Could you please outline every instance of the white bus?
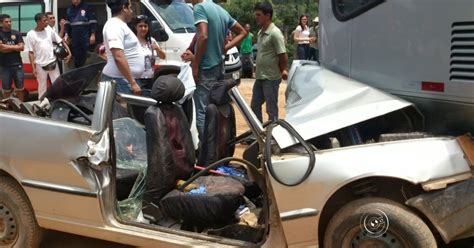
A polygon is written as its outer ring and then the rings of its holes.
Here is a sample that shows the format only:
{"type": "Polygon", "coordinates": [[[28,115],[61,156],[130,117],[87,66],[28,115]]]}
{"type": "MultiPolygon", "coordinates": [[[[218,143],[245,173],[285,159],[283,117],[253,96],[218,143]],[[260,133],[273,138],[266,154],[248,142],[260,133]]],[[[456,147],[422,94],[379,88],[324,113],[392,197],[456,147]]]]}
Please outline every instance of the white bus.
{"type": "Polygon", "coordinates": [[[322,65],[332,70],[406,99],[414,103],[425,117],[425,127],[427,131],[438,134],[443,133],[457,134],[474,131],[474,0],[394,0],[390,1],[378,0],[319,0],[320,31],[320,61],[322,65]]]}
{"type": "MultiPolygon", "coordinates": [[[[189,45],[196,31],[192,9],[185,1],[177,0],[132,0],[132,7],[135,15],[147,15],[152,23],[158,28],[165,32],[164,39],[160,42],[160,46],[166,51],[166,60],[158,60],[155,72],[155,78],[161,75],[172,74],[177,75],[182,64],[180,56],[186,49],[189,45]]],[[[59,30],[58,24],[60,19],[66,19],[66,10],[71,4],[71,0],[0,0],[0,13],[5,13],[10,15],[12,19],[12,28],[21,32],[24,39],[27,32],[35,27],[34,14],[41,12],[51,12],[57,17],[56,30],[59,30]]],[[[107,19],[111,17],[110,9],[106,7],[105,0],[82,0],[91,5],[96,14],[98,23],[96,37],[98,45],[102,40],[102,29],[107,19]]],[[[241,64],[238,50],[234,47],[228,51],[225,62],[226,72],[226,78],[232,77],[237,80],[240,79],[241,64]]],[[[37,89],[37,82],[32,76],[27,53],[23,51],[22,56],[25,74],[25,86],[29,92],[35,92],[37,89]]],[[[97,55],[91,52],[89,57],[87,63],[92,63],[99,59],[97,55]]]]}

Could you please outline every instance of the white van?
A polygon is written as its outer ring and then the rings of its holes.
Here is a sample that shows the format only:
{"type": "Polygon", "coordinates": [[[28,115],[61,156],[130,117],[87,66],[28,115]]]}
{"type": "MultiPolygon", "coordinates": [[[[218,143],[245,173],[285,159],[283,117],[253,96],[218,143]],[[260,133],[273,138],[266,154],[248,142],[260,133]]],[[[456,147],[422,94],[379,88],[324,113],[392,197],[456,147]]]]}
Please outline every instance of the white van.
{"type": "MultiPolygon", "coordinates": [[[[175,75],[179,73],[182,62],[180,56],[186,49],[189,45],[195,33],[194,18],[192,9],[188,4],[183,1],[177,0],[132,0],[132,5],[135,15],[146,15],[149,17],[155,32],[161,32],[159,43],[162,48],[166,51],[166,59],[157,61],[158,65],[155,74],[155,78],[162,75],[173,74],[175,75]]],[[[2,0],[0,3],[0,13],[5,13],[10,15],[12,19],[12,28],[21,32],[25,38],[27,32],[35,27],[34,15],[37,13],[50,11],[57,17],[56,30],[59,30],[58,24],[60,19],[66,19],[66,10],[71,4],[71,0],[2,0]]],[[[96,14],[98,23],[96,36],[97,44],[102,43],[102,29],[107,19],[111,17],[110,9],[106,5],[103,0],[82,0],[89,4],[94,10],[96,14]]],[[[241,62],[237,48],[233,47],[227,54],[225,62],[226,74],[226,78],[240,79],[241,62]]],[[[27,53],[23,51],[22,56],[26,75],[25,86],[29,92],[36,91],[37,85],[36,81],[32,76],[27,53]]],[[[100,58],[91,52],[87,62],[93,62],[100,58]]]]}

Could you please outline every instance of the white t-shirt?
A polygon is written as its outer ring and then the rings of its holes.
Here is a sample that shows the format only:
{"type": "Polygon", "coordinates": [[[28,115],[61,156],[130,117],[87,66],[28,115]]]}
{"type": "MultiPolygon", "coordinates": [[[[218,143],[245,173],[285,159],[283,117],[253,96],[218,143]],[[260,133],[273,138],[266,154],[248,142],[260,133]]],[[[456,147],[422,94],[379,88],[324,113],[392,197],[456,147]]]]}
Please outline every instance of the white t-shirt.
{"type": "Polygon", "coordinates": [[[56,61],[56,57],[54,53],[54,48],[53,41],[58,43],[62,41],[60,37],[50,28],[46,28],[42,31],[38,32],[33,29],[28,32],[26,38],[26,51],[30,52],[31,51],[34,53],[35,63],[41,66],[45,66],[55,61],[56,61]]]}
{"type": "MultiPolygon", "coordinates": [[[[310,34],[309,28],[307,28],[304,30],[303,31],[300,25],[298,25],[295,30],[297,32],[299,32],[299,38],[309,38],[310,34]]],[[[298,41],[298,44],[308,44],[310,43],[309,40],[307,41],[298,41]]]]}
{"type": "Polygon", "coordinates": [[[144,70],[144,56],[138,39],[134,33],[130,29],[127,24],[118,18],[114,17],[106,22],[103,29],[103,35],[107,56],[107,63],[102,72],[109,77],[124,78],[117,66],[110,50],[112,48],[120,49],[124,51],[125,58],[129,65],[133,78],[140,78],[144,70]]]}
{"type": "Polygon", "coordinates": [[[156,60],[157,56],[154,51],[152,47],[152,43],[158,45],[156,40],[152,37],[149,38],[151,38],[151,42],[149,45],[148,42],[143,44],[143,43],[140,44],[144,58],[144,71],[140,78],[153,78],[154,74],[153,66],[153,62],[156,60]]]}

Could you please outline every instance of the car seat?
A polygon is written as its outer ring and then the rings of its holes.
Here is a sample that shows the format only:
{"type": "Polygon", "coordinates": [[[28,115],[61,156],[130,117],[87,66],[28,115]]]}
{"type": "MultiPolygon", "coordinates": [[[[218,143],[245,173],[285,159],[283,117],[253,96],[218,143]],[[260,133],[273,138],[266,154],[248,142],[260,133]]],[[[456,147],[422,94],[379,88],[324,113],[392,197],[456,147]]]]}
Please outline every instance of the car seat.
{"type": "Polygon", "coordinates": [[[158,102],[155,106],[150,106],[145,113],[145,122],[148,164],[146,178],[146,187],[143,198],[143,214],[153,221],[158,221],[164,217],[170,217],[182,223],[181,229],[191,230],[200,229],[207,227],[221,226],[235,220],[234,213],[243,202],[244,186],[236,180],[229,177],[206,176],[198,178],[195,183],[205,188],[205,193],[199,194],[188,194],[175,190],[178,180],[186,180],[190,178],[194,170],[195,152],[187,119],[181,107],[173,103],[181,99],[184,93],[184,86],[180,80],[172,76],[165,76],[157,79],[153,85],[151,97],[158,102]]]}
{"type": "Polygon", "coordinates": [[[201,149],[198,161],[198,165],[206,167],[222,158],[234,156],[235,144],[229,145],[229,141],[235,138],[236,134],[235,112],[230,102],[230,98],[227,92],[237,84],[231,81],[225,81],[225,82],[213,85],[210,90],[209,103],[206,109],[205,117],[204,134],[201,140],[201,149]]]}

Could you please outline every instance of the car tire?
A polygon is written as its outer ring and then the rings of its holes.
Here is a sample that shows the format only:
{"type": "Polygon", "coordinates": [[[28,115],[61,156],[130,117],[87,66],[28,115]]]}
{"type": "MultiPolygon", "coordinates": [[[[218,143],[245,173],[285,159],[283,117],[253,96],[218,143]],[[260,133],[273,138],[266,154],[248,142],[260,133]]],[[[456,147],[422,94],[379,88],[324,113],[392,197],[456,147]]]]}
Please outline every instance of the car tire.
{"type": "Polygon", "coordinates": [[[42,230],[39,226],[35,217],[31,204],[27,198],[26,194],[16,181],[9,177],[3,176],[0,175],[0,247],[39,247],[42,237],[42,230]]]}
{"type": "Polygon", "coordinates": [[[420,218],[406,207],[396,202],[383,198],[367,197],[350,202],[339,210],[331,219],[325,232],[324,239],[324,248],[343,247],[411,247],[415,248],[422,247],[437,247],[436,240],[429,228],[420,218]]]}

